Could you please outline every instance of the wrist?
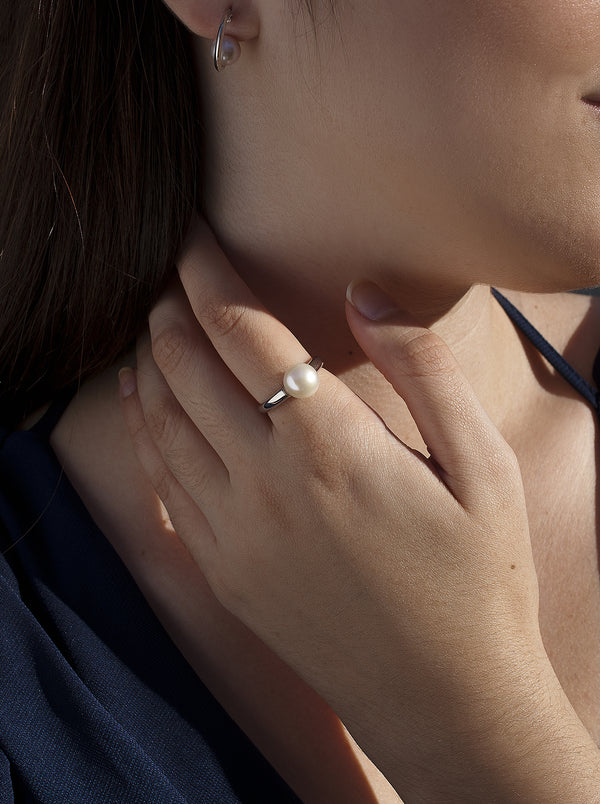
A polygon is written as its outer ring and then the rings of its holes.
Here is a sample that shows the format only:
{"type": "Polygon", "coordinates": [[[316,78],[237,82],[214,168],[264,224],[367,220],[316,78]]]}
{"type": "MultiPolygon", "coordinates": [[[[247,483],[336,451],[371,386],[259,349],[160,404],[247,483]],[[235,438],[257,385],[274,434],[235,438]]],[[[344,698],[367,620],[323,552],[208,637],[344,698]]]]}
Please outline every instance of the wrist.
{"type": "Polygon", "coordinates": [[[383,721],[379,720],[378,737],[372,730],[363,746],[406,803],[438,804],[525,801],[529,804],[547,804],[553,800],[565,804],[600,804],[600,751],[568,700],[545,654],[543,658],[515,664],[516,673],[506,673],[494,684],[485,684],[486,692],[478,694],[475,689],[456,704],[441,696],[430,709],[430,722],[425,729],[409,727],[411,719],[388,710],[383,721]],[[395,740],[389,740],[389,729],[393,728],[398,726],[395,740]],[[374,751],[369,751],[368,742],[373,738],[374,751]],[[389,746],[396,746],[392,754],[389,746]]]}
{"type": "Polygon", "coordinates": [[[454,799],[447,796],[435,798],[430,801],[493,802],[525,801],[529,804],[544,804],[557,800],[564,804],[600,804],[600,751],[573,708],[549,662],[523,675],[521,685],[514,684],[501,709],[496,709],[491,719],[479,733],[479,739],[467,745],[466,763],[471,762],[473,770],[464,781],[464,789],[454,791],[454,799]]]}

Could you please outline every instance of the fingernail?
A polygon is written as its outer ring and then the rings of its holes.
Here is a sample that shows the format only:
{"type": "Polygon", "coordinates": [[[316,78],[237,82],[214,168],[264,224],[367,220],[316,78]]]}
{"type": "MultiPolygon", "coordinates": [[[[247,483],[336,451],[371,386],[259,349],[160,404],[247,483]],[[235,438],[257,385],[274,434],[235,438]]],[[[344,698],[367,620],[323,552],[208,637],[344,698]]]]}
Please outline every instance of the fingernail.
{"type": "Polygon", "coordinates": [[[398,312],[397,305],[375,284],[366,280],[354,280],[347,288],[346,298],[362,315],[371,320],[378,321],[398,312]]]}
{"type": "Polygon", "coordinates": [[[136,391],[137,385],[136,375],[134,370],[128,367],[125,367],[120,370],[118,375],[121,395],[124,399],[130,396],[136,391]]]}

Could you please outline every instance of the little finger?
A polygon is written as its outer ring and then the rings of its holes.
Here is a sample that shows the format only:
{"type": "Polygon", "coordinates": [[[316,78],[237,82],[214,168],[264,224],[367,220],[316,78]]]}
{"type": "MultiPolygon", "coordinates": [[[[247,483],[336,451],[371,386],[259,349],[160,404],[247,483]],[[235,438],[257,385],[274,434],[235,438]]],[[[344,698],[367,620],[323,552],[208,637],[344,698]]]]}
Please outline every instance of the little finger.
{"type": "MultiPolygon", "coordinates": [[[[151,439],[169,473],[202,510],[211,507],[219,506],[229,487],[229,474],[222,460],[186,413],[175,397],[153,361],[148,336],[138,339],[137,354],[138,365],[137,376],[137,399],[144,421],[144,431],[151,439]]],[[[158,477],[163,469],[157,465],[158,477]]]]}

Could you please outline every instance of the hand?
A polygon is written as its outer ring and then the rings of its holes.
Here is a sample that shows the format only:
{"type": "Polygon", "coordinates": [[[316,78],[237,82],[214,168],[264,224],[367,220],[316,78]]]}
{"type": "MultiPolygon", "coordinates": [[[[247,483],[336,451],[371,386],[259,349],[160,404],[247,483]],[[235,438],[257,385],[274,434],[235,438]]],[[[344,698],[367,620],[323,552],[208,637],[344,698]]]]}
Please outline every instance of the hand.
{"type": "Polygon", "coordinates": [[[461,801],[476,800],[495,784],[522,719],[539,715],[538,700],[554,696],[565,706],[542,645],[537,618],[537,581],[531,553],[523,489],[515,456],[486,416],[444,342],[388,307],[386,316],[372,321],[347,304],[347,318],[361,347],[405,401],[432,455],[428,459],[402,445],[372,410],[335,377],[322,368],[318,393],[309,399],[288,401],[265,416],[257,407],[279,387],[285,369],[310,357],[290,332],[265,311],[228,264],[204,225],[197,221],[178,262],[182,286],[172,285],[150,316],[151,341],[139,344],[137,393],[129,371],[124,374],[123,409],[139,459],[165,505],[178,534],[202,570],[218,599],[299,673],[335,709],[357,739],[408,800],[437,800],[438,791],[463,791],[461,801]]]}

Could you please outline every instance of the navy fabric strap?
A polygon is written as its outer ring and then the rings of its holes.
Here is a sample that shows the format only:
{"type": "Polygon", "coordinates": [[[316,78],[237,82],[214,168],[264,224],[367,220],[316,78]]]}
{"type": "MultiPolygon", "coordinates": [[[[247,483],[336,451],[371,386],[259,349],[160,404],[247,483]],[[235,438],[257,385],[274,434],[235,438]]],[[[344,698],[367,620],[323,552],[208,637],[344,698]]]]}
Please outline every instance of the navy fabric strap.
{"type": "MultiPolygon", "coordinates": [[[[495,288],[491,288],[491,292],[518,329],[527,337],[534,346],[569,384],[589,402],[600,417],[600,393],[578,373],[548,342],[541,334],[523,315],[514,305],[495,288]]],[[[596,358],[594,366],[594,379],[597,384],[600,377],[600,351],[596,358]]]]}

